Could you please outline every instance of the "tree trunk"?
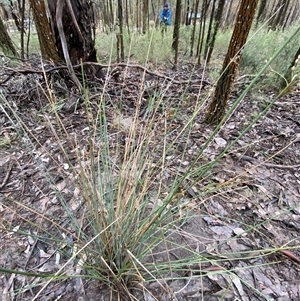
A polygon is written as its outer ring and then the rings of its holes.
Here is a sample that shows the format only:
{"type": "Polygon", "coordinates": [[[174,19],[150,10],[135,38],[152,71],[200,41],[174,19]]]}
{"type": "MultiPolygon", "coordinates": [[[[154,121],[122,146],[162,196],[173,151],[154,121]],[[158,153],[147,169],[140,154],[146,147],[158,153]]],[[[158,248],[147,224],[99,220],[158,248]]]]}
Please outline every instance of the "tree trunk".
{"type": "Polygon", "coordinates": [[[289,26],[296,18],[295,17],[297,14],[297,6],[299,6],[299,4],[295,2],[296,3],[292,4],[289,10],[289,12],[285,21],[283,25],[283,28],[285,28],[289,26]]]}
{"type": "Polygon", "coordinates": [[[144,35],[148,30],[148,26],[149,22],[148,23],[148,18],[149,12],[148,14],[149,6],[149,0],[143,0],[143,27],[142,31],[144,35]]]}
{"type": "Polygon", "coordinates": [[[140,13],[139,13],[140,11],[139,6],[140,0],[136,0],[136,27],[139,32],[140,26],[140,21],[139,17],[140,13]]]}
{"type": "Polygon", "coordinates": [[[228,28],[229,24],[229,19],[230,13],[232,8],[233,0],[230,0],[229,6],[227,2],[227,6],[226,4],[227,8],[223,22],[222,26],[222,30],[224,30],[228,28]]]}
{"type": "MultiPolygon", "coordinates": [[[[96,56],[95,41],[94,14],[92,4],[92,2],[88,0],[48,0],[48,4],[51,15],[51,21],[59,57],[66,59],[66,54],[63,48],[67,48],[70,58],[72,64],[77,64],[88,61],[92,62],[96,62],[96,56]],[[62,27],[61,32],[63,32],[64,37],[61,36],[59,27],[57,24],[58,19],[57,10],[61,5],[62,9],[62,27]]],[[[33,2],[39,2],[37,1],[30,0],[33,2]]]]}
{"type": "MultiPolygon", "coordinates": [[[[21,58],[24,59],[25,59],[25,55],[24,53],[25,51],[24,46],[24,42],[25,26],[25,0],[22,0],[21,13],[21,34],[20,38],[21,50],[21,58]]],[[[30,24],[29,25],[30,27],[30,24]]]]}
{"type": "MultiPolygon", "coordinates": [[[[51,27],[48,20],[45,5],[43,0],[30,0],[41,49],[43,58],[50,60],[56,63],[65,61],[71,78],[78,88],[82,88],[81,84],[74,72],[73,65],[77,65],[83,62],[96,62],[94,13],[91,0],[48,0],[48,4],[50,16],[51,27]]],[[[92,77],[102,77],[101,69],[89,65],[84,68],[87,76],[92,77]]]]}
{"type": "Polygon", "coordinates": [[[209,46],[207,57],[207,65],[210,61],[210,59],[213,51],[216,38],[219,28],[221,21],[223,11],[225,3],[225,0],[219,0],[218,6],[215,19],[214,29],[213,33],[209,42],[209,46]]]}
{"type": "Polygon", "coordinates": [[[102,30],[104,30],[107,34],[107,28],[111,29],[110,15],[109,12],[109,6],[104,3],[103,6],[101,2],[99,11],[99,16],[102,15],[103,21],[104,22],[101,22],[103,26],[102,25],[102,30]]]}
{"type": "Polygon", "coordinates": [[[190,6],[190,2],[191,1],[187,0],[186,10],[185,23],[186,26],[188,26],[191,24],[190,20],[191,22],[190,13],[191,15],[190,6]]]}
{"type": "Polygon", "coordinates": [[[215,10],[216,0],[213,0],[212,6],[212,10],[211,12],[209,24],[207,33],[206,42],[204,53],[205,58],[206,57],[209,49],[210,48],[210,44],[211,38],[210,39],[212,28],[214,17],[215,10]]]}
{"type": "Polygon", "coordinates": [[[123,13],[122,4],[122,0],[118,0],[118,15],[119,27],[119,31],[117,34],[117,41],[119,44],[119,48],[120,52],[118,54],[118,60],[124,61],[125,59],[124,50],[124,46],[123,29],[123,13]]]}
{"type": "Polygon", "coordinates": [[[179,36],[181,13],[181,0],[176,0],[176,9],[174,25],[173,38],[172,48],[175,52],[174,63],[176,67],[178,60],[178,52],[179,36]]]}
{"type": "Polygon", "coordinates": [[[260,3],[257,16],[256,19],[256,27],[258,26],[259,22],[263,22],[265,18],[266,14],[266,8],[267,0],[261,0],[260,3]]]}
{"type": "Polygon", "coordinates": [[[7,29],[1,17],[0,18],[0,46],[4,53],[7,54],[13,54],[14,56],[18,56],[18,54],[14,46],[10,37],[7,32],[7,29]]]}
{"type": "Polygon", "coordinates": [[[49,22],[47,17],[45,3],[42,1],[30,0],[30,4],[32,9],[34,22],[35,22],[36,29],[38,36],[42,57],[47,60],[51,60],[55,63],[62,61],[62,57],[59,56],[57,51],[49,22]]]}
{"type": "Polygon", "coordinates": [[[190,56],[193,56],[193,52],[195,39],[195,35],[197,23],[197,17],[199,5],[199,0],[196,0],[194,16],[193,21],[193,26],[191,38],[191,43],[190,56]]]}
{"type": "Polygon", "coordinates": [[[125,10],[126,12],[125,21],[127,28],[128,35],[130,38],[130,27],[129,22],[130,12],[129,5],[131,4],[127,3],[130,1],[126,0],[125,1],[125,10]]]}
{"type": "Polygon", "coordinates": [[[272,8],[268,17],[269,21],[269,28],[273,30],[277,29],[276,28],[278,18],[278,14],[280,14],[281,9],[283,0],[278,0],[275,6],[275,0],[274,1],[273,8],[272,8]]]}
{"type": "Polygon", "coordinates": [[[108,1],[110,9],[110,14],[111,18],[110,23],[111,21],[110,26],[110,30],[112,31],[114,30],[115,22],[115,15],[113,7],[113,1],[109,0],[108,1]]]}
{"type": "Polygon", "coordinates": [[[279,1],[278,2],[275,10],[276,12],[276,16],[274,16],[272,24],[271,23],[272,30],[276,30],[276,28],[280,25],[280,21],[284,12],[284,8],[286,4],[287,0],[281,0],[279,1]]]}
{"type": "Polygon", "coordinates": [[[11,14],[16,26],[19,32],[20,30],[21,32],[20,16],[17,14],[19,14],[18,10],[15,6],[12,0],[9,0],[10,10],[11,8],[11,14]]]}
{"type": "Polygon", "coordinates": [[[295,1],[294,7],[293,7],[289,23],[288,25],[289,25],[296,21],[300,16],[300,4],[296,2],[295,1]]]}
{"type": "Polygon", "coordinates": [[[256,5],[257,7],[258,0],[242,0],[238,13],[237,18],[232,36],[226,56],[223,65],[221,72],[220,77],[217,83],[212,101],[209,107],[208,112],[206,116],[206,121],[209,123],[217,123],[221,121],[225,114],[226,107],[231,91],[233,82],[239,66],[241,57],[241,51],[245,44],[250,30],[255,13],[256,5]]]}
{"type": "Polygon", "coordinates": [[[0,14],[0,18],[3,17],[4,21],[5,20],[10,18],[10,15],[6,8],[4,4],[0,2],[0,7],[3,14],[2,16],[0,14]]]}
{"type": "Polygon", "coordinates": [[[197,62],[199,66],[200,65],[201,59],[202,50],[204,41],[205,29],[206,20],[208,8],[210,4],[210,0],[203,0],[202,7],[200,23],[200,27],[197,46],[197,51],[196,55],[198,58],[197,62]]]}
{"type": "Polygon", "coordinates": [[[286,0],[285,4],[284,2],[284,6],[282,10],[282,11],[278,24],[282,29],[284,28],[284,24],[288,14],[287,15],[289,4],[290,4],[290,0],[286,0]]]}
{"type": "MultiPolygon", "coordinates": [[[[155,27],[158,28],[160,24],[159,15],[159,9],[157,9],[156,13],[155,14],[155,27]]],[[[160,0],[156,0],[158,2],[156,6],[156,8],[161,8],[159,7],[161,7],[160,2],[161,2],[160,0]]],[[[153,8],[153,12],[154,10],[154,3],[153,3],[155,0],[152,0],[153,5],[152,4],[153,8]]]]}

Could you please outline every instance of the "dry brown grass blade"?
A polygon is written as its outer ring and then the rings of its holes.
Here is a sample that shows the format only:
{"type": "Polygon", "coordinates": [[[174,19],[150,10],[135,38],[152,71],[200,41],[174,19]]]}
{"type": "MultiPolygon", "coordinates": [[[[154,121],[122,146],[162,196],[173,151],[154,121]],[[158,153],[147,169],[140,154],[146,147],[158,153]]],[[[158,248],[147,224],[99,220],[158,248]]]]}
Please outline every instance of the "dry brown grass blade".
{"type": "Polygon", "coordinates": [[[300,264],[300,258],[298,257],[292,252],[288,250],[279,250],[279,254],[280,253],[287,257],[291,260],[299,264],[300,264]]]}

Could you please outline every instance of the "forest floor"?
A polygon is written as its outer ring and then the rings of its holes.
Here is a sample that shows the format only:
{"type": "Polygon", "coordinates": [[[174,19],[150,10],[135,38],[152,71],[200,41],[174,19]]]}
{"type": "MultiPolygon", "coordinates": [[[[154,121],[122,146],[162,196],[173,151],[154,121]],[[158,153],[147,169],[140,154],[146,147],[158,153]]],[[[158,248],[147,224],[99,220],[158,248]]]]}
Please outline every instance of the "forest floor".
{"type": "MultiPolygon", "coordinates": [[[[136,292],[136,298],[147,301],[162,300],[203,300],[207,301],[232,300],[252,301],[258,300],[300,301],[300,91],[294,91],[276,101],[270,109],[231,149],[213,168],[210,177],[196,183],[190,192],[182,197],[198,208],[174,239],[178,245],[195,245],[194,249],[205,251],[209,255],[219,259],[215,265],[203,266],[199,263],[199,277],[195,277],[187,266],[184,277],[179,275],[165,284],[167,288],[163,290],[155,283],[148,285],[149,292],[142,295],[136,292]],[[208,187],[209,182],[220,188],[217,193],[203,193],[203,187],[208,187]],[[226,274],[219,271],[231,271],[226,274]],[[217,273],[210,273],[214,268],[217,273]]],[[[46,216],[59,222],[65,218],[65,211],[54,197],[52,188],[37,162],[42,162],[59,187],[70,207],[74,211],[74,188],[60,177],[66,163],[55,134],[60,131],[47,97],[43,92],[47,90],[41,74],[25,72],[15,74],[0,86],[1,92],[7,99],[32,137],[38,137],[29,148],[28,137],[18,131],[17,118],[3,102],[0,114],[0,267],[42,273],[57,272],[56,257],[49,255],[54,249],[20,232],[33,233],[38,230],[34,226],[47,227],[46,216]],[[57,161],[49,158],[50,152],[57,161]]],[[[143,81],[143,71],[136,68],[118,68],[106,86],[106,114],[110,138],[117,132],[115,124],[122,123],[122,135],[118,134],[125,142],[128,124],[132,124],[137,99],[141,96],[142,105],[138,119],[141,129],[150,110],[149,99],[158,88],[164,100],[163,106],[154,112],[156,123],[155,134],[148,148],[154,159],[161,155],[154,147],[174,138],[184,127],[193,114],[201,85],[203,96],[212,88],[208,80],[202,81],[202,74],[194,71],[193,66],[188,64],[176,70],[161,70],[162,78],[148,73],[143,81]],[[168,128],[168,138],[164,133],[168,128]]],[[[203,153],[203,162],[212,161],[275,96],[272,92],[254,92],[247,96],[203,153]]],[[[77,103],[76,91],[69,92],[58,79],[53,81],[51,88],[57,99],[64,99],[56,108],[63,125],[84,149],[88,145],[86,132],[89,117],[86,113],[85,107],[77,103]]],[[[167,157],[169,175],[180,168],[183,172],[215,128],[204,123],[205,104],[195,120],[189,136],[179,139],[171,155],[167,157]]],[[[78,289],[77,279],[51,282],[36,300],[119,300],[97,281],[83,281],[85,287],[78,289]]],[[[34,287],[34,278],[13,274],[0,274],[1,300],[32,300],[40,287],[34,287]]],[[[91,90],[91,115],[97,111],[97,101],[102,93],[103,85],[96,83],[91,90]]],[[[243,87],[236,83],[229,105],[236,99],[243,87]]],[[[181,259],[186,254],[179,250],[168,255],[181,259]]],[[[7,77],[2,70],[0,82],[7,77]]],[[[170,180],[166,174],[166,183],[170,180]]]]}

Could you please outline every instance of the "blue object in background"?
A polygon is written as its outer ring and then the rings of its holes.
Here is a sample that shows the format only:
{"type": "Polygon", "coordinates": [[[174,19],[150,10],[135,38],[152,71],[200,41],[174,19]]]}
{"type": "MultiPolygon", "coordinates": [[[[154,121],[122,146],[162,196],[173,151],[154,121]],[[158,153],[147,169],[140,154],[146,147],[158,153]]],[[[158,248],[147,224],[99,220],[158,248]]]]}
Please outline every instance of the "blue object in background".
{"type": "Polygon", "coordinates": [[[161,23],[165,23],[167,25],[171,25],[171,10],[170,10],[168,2],[166,2],[163,9],[161,10],[160,15],[160,21],[161,23]]]}

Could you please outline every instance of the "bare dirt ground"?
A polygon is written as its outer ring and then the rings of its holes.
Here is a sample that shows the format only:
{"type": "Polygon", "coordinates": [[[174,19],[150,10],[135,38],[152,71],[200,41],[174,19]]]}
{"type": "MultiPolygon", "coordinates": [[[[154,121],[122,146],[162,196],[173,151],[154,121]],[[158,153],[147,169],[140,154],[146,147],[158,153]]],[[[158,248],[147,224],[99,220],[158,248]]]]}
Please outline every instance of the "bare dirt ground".
{"type": "MultiPolygon", "coordinates": [[[[155,283],[148,285],[149,292],[132,292],[141,300],[216,300],[281,300],[300,300],[300,116],[300,91],[294,91],[275,102],[267,114],[254,125],[212,169],[210,174],[199,181],[182,196],[182,201],[192,203],[198,207],[196,212],[173,238],[180,245],[194,246],[194,250],[214,259],[210,265],[199,265],[198,276],[188,265],[185,272],[172,275],[175,280],[166,282],[167,289],[163,290],[155,283]],[[220,193],[206,191],[209,184],[220,193]]],[[[75,187],[60,176],[68,169],[56,137],[64,138],[44,91],[48,91],[41,74],[17,73],[8,79],[4,72],[0,76],[2,82],[0,93],[6,97],[31,136],[26,137],[17,123],[17,118],[3,102],[0,114],[0,267],[41,273],[56,272],[54,251],[52,247],[21,233],[33,233],[37,230],[28,221],[44,229],[51,225],[45,216],[63,226],[67,223],[65,211],[55,196],[45,172],[53,179],[72,210],[78,210],[74,201],[75,187]]],[[[161,156],[159,145],[165,140],[172,141],[182,129],[193,114],[200,86],[206,94],[211,87],[208,80],[203,83],[201,75],[194,72],[192,66],[187,65],[176,71],[164,70],[165,78],[146,73],[144,82],[142,69],[130,68],[125,73],[124,68],[115,69],[106,88],[106,114],[111,140],[116,144],[126,140],[126,128],[132,121],[138,98],[142,102],[138,123],[143,124],[149,114],[155,114],[156,126],[155,135],[148,147],[154,159],[161,156]],[[155,92],[163,96],[164,102],[156,112],[151,111],[150,101],[155,92]],[[123,133],[116,135],[115,122],[122,123],[123,133]],[[164,130],[166,123],[168,131],[166,136],[164,130]]],[[[206,164],[215,158],[273,98],[274,94],[265,92],[248,95],[204,152],[199,163],[206,164]]],[[[77,136],[77,142],[83,149],[87,147],[88,116],[78,96],[53,75],[50,89],[61,102],[56,105],[58,114],[69,134],[77,136]]],[[[170,163],[165,175],[167,184],[174,170],[185,171],[215,128],[204,123],[205,106],[197,116],[189,136],[180,138],[171,154],[166,158],[170,163]]],[[[96,281],[71,280],[51,282],[36,300],[117,300],[116,296],[96,281]]],[[[0,288],[2,300],[33,300],[38,288],[33,285],[35,278],[18,275],[0,274],[0,288]],[[23,293],[16,293],[23,288],[23,293]]],[[[91,89],[91,114],[95,114],[103,86],[96,82],[91,89]]],[[[179,250],[168,255],[176,259],[187,255],[179,250]]],[[[236,84],[231,103],[238,96],[240,87],[236,84]]],[[[70,162],[76,162],[75,154],[68,153],[70,162]]]]}

